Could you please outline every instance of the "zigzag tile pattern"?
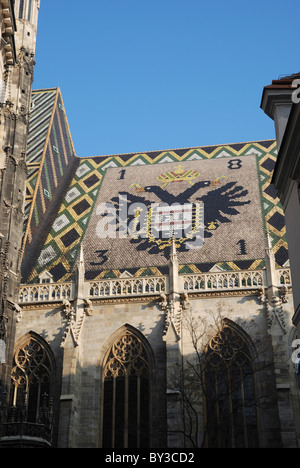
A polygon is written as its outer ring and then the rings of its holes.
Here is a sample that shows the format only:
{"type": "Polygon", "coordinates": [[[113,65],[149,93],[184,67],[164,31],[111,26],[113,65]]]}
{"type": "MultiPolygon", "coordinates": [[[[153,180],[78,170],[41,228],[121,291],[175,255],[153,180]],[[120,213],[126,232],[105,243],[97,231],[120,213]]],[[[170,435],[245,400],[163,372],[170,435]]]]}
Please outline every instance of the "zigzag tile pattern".
{"type": "MultiPolygon", "coordinates": [[[[276,143],[273,139],[264,141],[180,149],[173,150],[80,158],[78,167],[72,179],[64,196],[60,201],[60,206],[56,216],[40,249],[38,257],[30,272],[29,282],[39,282],[39,276],[45,271],[50,271],[56,281],[65,281],[73,278],[80,245],[84,241],[87,230],[107,169],[112,168],[123,168],[135,166],[145,166],[145,178],[148,166],[165,163],[183,162],[221,158],[243,157],[252,154],[256,155],[258,179],[260,184],[261,206],[264,222],[264,228],[269,230],[272,238],[277,264],[282,267],[288,260],[288,252],[283,210],[270,183],[272,173],[277,156],[276,143]]],[[[105,269],[106,251],[99,251],[99,269],[91,271],[87,268],[86,277],[92,279],[107,277],[118,277],[125,270],[119,269],[105,269]]],[[[264,265],[264,257],[243,261],[234,260],[216,264],[224,270],[255,269],[261,269],[264,265]]],[[[139,265],[135,268],[125,269],[135,276],[166,274],[166,266],[160,266],[139,265]]],[[[215,265],[210,263],[195,263],[180,265],[180,273],[186,273],[191,272],[195,273],[208,271],[215,265]]],[[[28,184],[32,183],[29,178],[28,184]]]]}
{"type": "Polygon", "coordinates": [[[24,234],[24,242],[23,271],[28,269],[36,254],[37,250],[43,242],[49,231],[49,227],[56,215],[60,205],[62,197],[73,176],[78,160],[75,155],[74,149],[61,94],[59,88],[54,89],[34,91],[32,99],[32,112],[30,122],[27,157],[27,164],[29,173],[27,187],[26,212],[26,222],[24,234]]]}
{"type": "Polygon", "coordinates": [[[27,151],[27,160],[28,178],[26,199],[25,212],[25,219],[28,219],[38,177],[38,173],[40,168],[46,140],[57,92],[56,90],[44,90],[41,92],[33,92],[32,97],[32,107],[29,128],[27,151]]]}

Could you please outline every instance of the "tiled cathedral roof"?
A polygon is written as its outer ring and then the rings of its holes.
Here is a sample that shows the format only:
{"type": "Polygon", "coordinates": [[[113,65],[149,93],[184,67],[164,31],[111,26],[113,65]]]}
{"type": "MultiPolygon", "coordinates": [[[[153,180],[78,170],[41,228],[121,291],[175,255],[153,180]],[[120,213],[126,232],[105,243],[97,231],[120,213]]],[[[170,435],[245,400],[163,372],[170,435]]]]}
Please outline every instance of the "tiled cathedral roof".
{"type": "Polygon", "coordinates": [[[27,163],[28,173],[27,190],[25,206],[25,221],[23,247],[24,251],[23,262],[23,271],[26,277],[28,270],[34,262],[36,252],[38,252],[47,236],[51,225],[58,211],[61,200],[79,162],[75,155],[74,149],[61,94],[59,88],[34,91],[32,97],[32,105],[29,129],[27,153],[27,163]]]}
{"type": "MultiPolygon", "coordinates": [[[[277,155],[275,140],[271,140],[116,155],[76,158],[60,92],[55,89],[34,91],[27,160],[29,169],[27,207],[28,220],[25,233],[25,247],[23,265],[23,281],[37,282],[42,272],[49,271],[56,281],[65,281],[73,277],[81,245],[83,243],[87,279],[118,276],[125,270],[134,276],[164,274],[168,266],[168,240],[151,239],[149,216],[144,228],[144,238],[122,237],[118,231],[115,239],[101,239],[97,234],[97,227],[100,220],[99,203],[110,202],[119,213],[121,200],[126,198],[128,204],[145,204],[177,201],[189,204],[194,224],[201,201],[204,205],[204,243],[202,248],[187,250],[185,246],[187,239],[183,238],[177,242],[180,272],[197,272],[208,271],[215,265],[222,269],[261,269],[264,265],[264,238],[266,230],[270,230],[277,264],[283,266],[288,260],[283,209],[270,182],[277,155]]],[[[143,223],[136,210],[132,216],[132,223],[143,223]]]]}

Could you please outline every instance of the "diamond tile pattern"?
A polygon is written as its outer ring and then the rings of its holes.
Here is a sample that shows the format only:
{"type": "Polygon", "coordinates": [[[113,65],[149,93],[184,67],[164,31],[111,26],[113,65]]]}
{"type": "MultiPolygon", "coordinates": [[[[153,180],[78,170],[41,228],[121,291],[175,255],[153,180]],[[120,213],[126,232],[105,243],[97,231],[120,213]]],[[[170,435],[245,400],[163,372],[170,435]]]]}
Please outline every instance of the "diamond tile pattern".
{"type": "Polygon", "coordinates": [[[59,209],[61,199],[69,185],[79,162],[76,158],[61,94],[59,88],[40,90],[32,92],[32,111],[30,120],[28,142],[27,163],[29,175],[27,186],[27,194],[25,212],[25,219],[23,247],[24,251],[22,267],[22,276],[26,278],[29,272],[36,262],[43,247],[44,242],[49,232],[49,226],[54,223],[54,231],[58,232],[69,224],[68,217],[59,219],[55,223],[55,218],[59,209]],[[60,224],[64,220],[64,224],[60,224]]]}
{"type": "Polygon", "coordinates": [[[116,239],[111,242],[100,242],[96,235],[93,236],[99,202],[104,201],[113,203],[120,193],[126,192],[132,201],[146,199],[159,202],[167,195],[169,202],[194,187],[199,182],[209,182],[209,188],[204,186],[188,200],[193,203],[210,192],[216,197],[216,205],[226,189],[227,199],[231,201],[225,212],[219,209],[219,219],[213,219],[215,214],[211,209],[206,213],[205,242],[211,242],[209,251],[199,249],[199,254],[188,255],[179,249],[180,273],[209,271],[216,264],[225,270],[258,269],[264,267],[264,233],[267,228],[270,232],[277,263],[281,267],[288,259],[288,253],[283,210],[270,182],[277,155],[276,142],[272,140],[203,147],[118,155],[77,158],[74,150],[60,91],[56,89],[33,91],[34,106],[30,124],[30,143],[28,157],[29,175],[27,187],[27,210],[28,220],[25,233],[25,253],[23,263],[23,281],[38,282],[40,273],[50,271],[56,281],[65,281],[74,277],[81,241],[84,246],[87,279],[118,276],[125,270],[136,276],[165,274],[168,270],[167,249],[159,249],[159,245],[126,239],[125,244],[116,239]],[[225,237],[230,231],[231,225],[241,232],[235,250],[227,248],[225,237]],[[43,193],[45,187],[51,197],[47,200],[43,193]],[[145,193],[151,185],[153,193],[145,193]],[[248,167],[243,172],[240,166],[248,167]],[[58,148],[58,154],[52,147],[58,148]]]}

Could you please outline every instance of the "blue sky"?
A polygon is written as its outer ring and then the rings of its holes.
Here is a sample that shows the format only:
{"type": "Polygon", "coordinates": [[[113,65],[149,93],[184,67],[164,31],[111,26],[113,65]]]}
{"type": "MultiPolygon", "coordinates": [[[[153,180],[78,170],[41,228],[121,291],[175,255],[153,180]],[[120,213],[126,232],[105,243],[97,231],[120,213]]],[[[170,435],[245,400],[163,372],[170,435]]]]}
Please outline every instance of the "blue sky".
{"type": "Polygon", "coordinates": [[[300,71],[299,50],[299,0],[210,1],[196,0],[93,0],[85,2],[77,0],[41,0],[39,20],[34,89],[59,86],[62,92],[77,156],[89,156],[181,148],[275,138],[273,123],[260,108],[263,87],[279,77],[300,71]]]}

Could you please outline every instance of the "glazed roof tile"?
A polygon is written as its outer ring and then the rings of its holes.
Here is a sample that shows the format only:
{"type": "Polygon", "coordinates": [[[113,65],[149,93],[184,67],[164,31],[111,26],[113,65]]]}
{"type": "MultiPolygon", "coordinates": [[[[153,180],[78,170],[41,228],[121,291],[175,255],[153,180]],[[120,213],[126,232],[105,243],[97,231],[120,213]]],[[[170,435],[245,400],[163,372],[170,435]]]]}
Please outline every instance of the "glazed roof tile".
{"type": "Polygon", "coordinates": [[[175,234],[181,272],[197,272],[208,271],[216,264],[223,270],[258,269],[264,266],[265,229],[271,233],[276,261],[281,267],[288,259],[288,254],[283,210],[270,182],[277,155],[276,140],[267,140],[142,152],[78,158],[74,150],[60,91],[56,89],[33,91],[34,104],[30,125],[28,163],[31,170],[28,181],[28,197],[29,213],[25,236],[23,267],[23,281],[38,282],[41,274],[48,270],[56,281],[64,281],[74,278],[81,245],[84,251],[86,278],[91,280],[105,277],[120,276],[125,270],[134,276],[148,274],[165,274],[168,268],[170,249],[170,236],[175,234]],[[114,238],[99,237],[99,229],[106,220],[99,207],[103,201],[115,209],[117,220],[114,238]],[[132,211],[127,220],[130,230],[122,236],[121,211],[124,207],[124,199],[132,211]],[[153,204],[163,202],[170,207],[176,201],[181,207],[176,215],[168,207],[163,214],[154,211],[153,204]],[[196,233],[199,238],[203,236],[203,247],[196,249],[185,248],[196,233]],[[142,217],[140,206],[147,207],[147,217],[142,217]],[[180,223],[185,228],[180,238],[180,223]],[[153,236],[152,227],[157,235],[153,236]]]}

